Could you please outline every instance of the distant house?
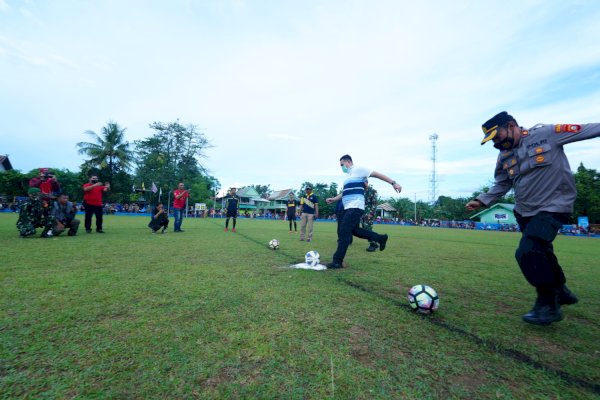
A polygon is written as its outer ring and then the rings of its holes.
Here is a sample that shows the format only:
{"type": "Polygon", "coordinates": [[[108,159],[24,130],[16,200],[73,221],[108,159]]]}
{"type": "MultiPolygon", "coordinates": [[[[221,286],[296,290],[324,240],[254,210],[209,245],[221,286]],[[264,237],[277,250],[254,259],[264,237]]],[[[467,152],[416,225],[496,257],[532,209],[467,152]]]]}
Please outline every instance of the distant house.
{"type": "Polygon", "coordinates": [[[392,206],[388,203],[382,203],[376,207],[376,216],[378,216],[384,219],[393,218],[397,210],[392,206]]]}
{"type": "Polygon", "coordinates": [[[287,207],[287,202],[289,198],[290,193],[294,194],[292,189],[285,189],[283,190],[275,191],[267,198],[268,202],[265,206],[265,209],[274,212],[282,212],[286,211],[287,207]]]}
{"type": "Polygon", "coordinates": [[[12,170],[13,168],[9,160],[8,155],[0,155],[0,171],[5,171],[12,170]]]}
{"type": "Polygon", "coordinates": [[[489,208],[485,209],[471,217],[471,219],[479,218],[480,222],[484,223],[505,224],[515,224],[517,223],[516,219],[514,215],[514,209],[515,205],[506,203],[497,203],[489,208]]]}
{"type": "MultiPolygon", "coordinates": [[[[240,203],[239,207],[240,211],[245,210],[249,210],[251,211],[260,209],[264,209],[264,205],[269,202],[268,200],[261,198],[257,191],[251,186],[244,186],[246,187],[239,188],[236,193],[239,198],[240,196],[240,203]]],[[[226,190],[221,193],[217,194],[217,198],[221,198],[221,208],[224,208],[225,204],[223,199],[226,194],[226,190]]]]}

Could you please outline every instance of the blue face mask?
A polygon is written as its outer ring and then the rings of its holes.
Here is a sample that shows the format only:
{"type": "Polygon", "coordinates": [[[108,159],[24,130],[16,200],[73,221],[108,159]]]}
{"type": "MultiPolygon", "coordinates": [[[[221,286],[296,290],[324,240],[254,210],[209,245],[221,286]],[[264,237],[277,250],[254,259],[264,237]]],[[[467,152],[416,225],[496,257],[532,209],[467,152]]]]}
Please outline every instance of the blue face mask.
{"type": "Polygon", "coordinates": [[[347,173],[349,172],[349,168],[345,165],[342,165],[341,168],[343,172],[343,173],[347,173]]]}

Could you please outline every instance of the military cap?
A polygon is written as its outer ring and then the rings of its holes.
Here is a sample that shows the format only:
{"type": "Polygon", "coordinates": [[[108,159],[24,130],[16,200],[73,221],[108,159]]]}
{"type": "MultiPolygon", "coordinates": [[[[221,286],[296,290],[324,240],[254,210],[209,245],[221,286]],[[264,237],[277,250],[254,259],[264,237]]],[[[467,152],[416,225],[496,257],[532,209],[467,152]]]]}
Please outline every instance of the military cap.
{"type": "Polygon", "coordinates": [[[480,145],[482,145],[491,140],[496,136],[499,127],[503,126],[510,121],[515,119],[505,111],[497,114],[482,125],[482,129],[484,134],[484,137],[480,145]]]}

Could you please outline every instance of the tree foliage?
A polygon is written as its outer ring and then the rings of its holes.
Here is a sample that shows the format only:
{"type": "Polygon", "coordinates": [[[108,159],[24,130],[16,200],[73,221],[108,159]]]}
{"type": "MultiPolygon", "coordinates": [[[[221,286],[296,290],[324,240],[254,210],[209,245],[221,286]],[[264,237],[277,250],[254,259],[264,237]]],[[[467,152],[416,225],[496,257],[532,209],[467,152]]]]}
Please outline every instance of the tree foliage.
{"type": "Polygon", "coordinates": [[[206,176],[206,171],[200,160],[206,157],[205,151],[212,146],[204,134],[198,130],[197,126],[191,125],[184,126],[177,121],[169,123],[155,122],[149,125],[155,132],[151,137],[135,141],[136,161],[137,168],[136,175],[136,185],[140,186],[142,182],[149,185],[153,182],[165,191],[175,188],[178,182],[183,182],[190,186],[197,183],[210,182],[214,184],[216,180],[208,176],[208,181],[201,179],[206,176]]]}
{"type": "Polygon", "coordinates": [[[118,172],[122,171],[127,172],[130,168],[134,159],[133,153],[130,149],[129,142],[125,141],[125,128],[121,128],[116,122],[109,122],[107,125],[101,128],[100,134],[90,130],[83,132],[92,138],[92,142],[81,142],[77,143],[78,153],[89,157],[81,166],[83,174],[96,173],[92,170],[96,167],[99,171],[97,174],[101,181],[108,181],[113,183],[113,179],[118,172]]]}
{"type": "Polygon", "coordinates": [[[581,216],[588,216],[589,222],[593,224],[597,224],[600,223],[600,175],[595,169],[587,169],[581,164],[580,164],[574,176],[578,194],[574,206],[574,217],[581,216]]]}

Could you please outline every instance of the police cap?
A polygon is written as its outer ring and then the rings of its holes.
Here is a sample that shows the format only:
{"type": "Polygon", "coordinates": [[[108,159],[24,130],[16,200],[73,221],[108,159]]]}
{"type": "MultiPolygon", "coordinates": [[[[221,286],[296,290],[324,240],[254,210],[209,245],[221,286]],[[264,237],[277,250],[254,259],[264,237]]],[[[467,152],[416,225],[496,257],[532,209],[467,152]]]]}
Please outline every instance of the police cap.
{"type": "Polygon", "coordinates": [[[514,118],[505,111],[497,114],[482,125],[482,129],[484,134],[484,137],[480,145],[482,145],[491,140],[495,137],[498,131],[498,128],[503,126],[510,121],[514,121],[514,118]]]}

